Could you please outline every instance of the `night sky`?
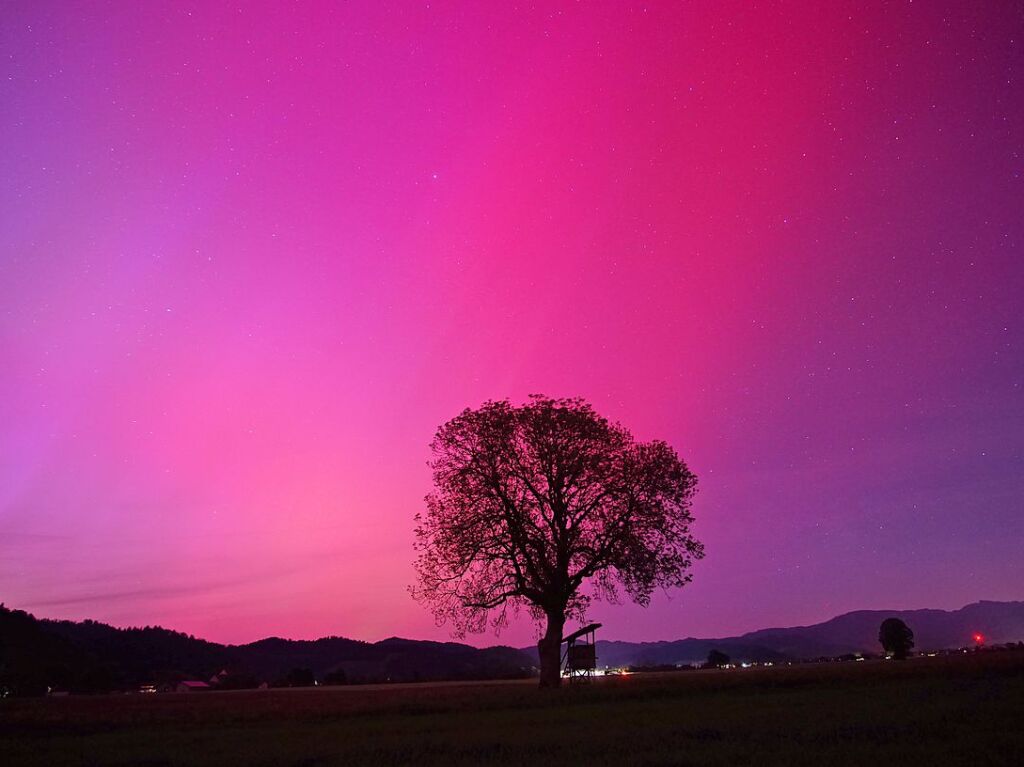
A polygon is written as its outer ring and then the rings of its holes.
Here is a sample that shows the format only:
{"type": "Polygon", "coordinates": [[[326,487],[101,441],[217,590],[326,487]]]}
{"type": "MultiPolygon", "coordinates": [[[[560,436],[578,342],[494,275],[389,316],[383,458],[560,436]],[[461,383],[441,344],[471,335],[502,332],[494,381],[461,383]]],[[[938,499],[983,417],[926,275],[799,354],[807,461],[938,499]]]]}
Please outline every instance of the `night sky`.
{"type": "MultiPolygon", "coordinates": [[[[430,487],[427,447],[439,423],[490,398],[580,395],[643,439],[668,439],[700,477],[695,530],[708,549],[690,587],[655,598],[651,608],[595,606],[609,639],[728,635],[765,626],[810,623],[856,608],[957,607],[978,599],[1024,599],[1024,15],[1020,2],[756,3],[353,3],[52,3],[4,2],[0,17],[0,601],[45,616],[162,625],[223,642],[267,636],[449,637],[406,592],[413,579],[413,519],[430,487]]],[[[473,637],[475,643],[532,641],[526,619],[504,634],[473,637]]]]}

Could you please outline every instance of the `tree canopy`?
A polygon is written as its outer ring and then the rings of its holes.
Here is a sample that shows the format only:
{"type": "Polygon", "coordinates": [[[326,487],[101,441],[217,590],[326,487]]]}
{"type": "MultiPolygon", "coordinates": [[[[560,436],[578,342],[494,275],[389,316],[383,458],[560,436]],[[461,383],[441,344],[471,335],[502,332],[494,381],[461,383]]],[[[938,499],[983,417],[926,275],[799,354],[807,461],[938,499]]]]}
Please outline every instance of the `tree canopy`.
{"type": "Polygon", "coordinates": [[[719,668],[729,664],[731,660],[730,656],[723,652],[717,649],[711,649],[708,655],[706,665],[710,667],[719,668]]]}
{"type": "Polygon", "coordinates": [[[622,593],[645,606],[655,588],[682,587],[691,580],[690,568],[703,554],[702,544],[691,534],[691,505],[698,481],[672,447],[662,441],[639,442],[625,428],[602,417],[584,400],[535,396],[522,406],[495,400],[465,411],[440,427],[431,445],[434,491],[426,497],[426,512],[417,516],[418,581],[412,595],[431,606],[438,620],[453,625],[456,634],[484,631],[489,622],[497,631],[508,622],[509,610],[530,609],[536,619],[547,618],[547,632],[539,644],[543,684],[558,685],[558,648],[566,616],[582,619],[593,597],[617,601],[622,593]]]}
{"type": "Polygon", "coordinates": [[[914,646],[914,635],[911,629],[899,618],[892,617],[883,621],[879,630],[879,641],[887,653],[892,653],[895,658],[901,660],[906,658],[909,652],[914,646]]]}

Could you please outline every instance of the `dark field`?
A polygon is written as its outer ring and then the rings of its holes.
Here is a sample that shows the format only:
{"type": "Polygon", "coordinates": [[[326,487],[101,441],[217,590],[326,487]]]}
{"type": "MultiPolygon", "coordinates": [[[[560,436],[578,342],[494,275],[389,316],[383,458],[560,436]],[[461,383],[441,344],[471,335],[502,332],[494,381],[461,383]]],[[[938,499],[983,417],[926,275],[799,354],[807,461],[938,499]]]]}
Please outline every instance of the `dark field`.
{"type": "Polygon", "coordinates": [[[1024,652],[1008,651],[892,662],[870,662],[617,677],[542,693],[531,682],[119,696],[0,701],[0,765],[133,765],[478,765],[747,765],[1024,765],[1024,652]]]}

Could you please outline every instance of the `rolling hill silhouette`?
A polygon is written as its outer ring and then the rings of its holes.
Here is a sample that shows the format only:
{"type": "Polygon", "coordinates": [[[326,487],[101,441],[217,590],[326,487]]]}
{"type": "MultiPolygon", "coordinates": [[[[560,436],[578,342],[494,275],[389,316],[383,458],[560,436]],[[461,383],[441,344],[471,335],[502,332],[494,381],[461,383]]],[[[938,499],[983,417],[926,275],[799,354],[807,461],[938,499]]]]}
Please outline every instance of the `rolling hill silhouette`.
{"type": "Polygon", "coordinates": [[[917,651],[949,649],[973,644],[973,633],[981,633],[990,644],[1024,640],[1024,602],[979,601],[954,611],[931,609],[907,610],[863,610],[846,613],[819,624],[786,628],[771,628],[754,631],[740,636],[711,639],[690,638],[681,640],[637,643],[599,640],[597,650],[601,665],[619,666],[699,663],[706,659],[711,649],[719,649],[735,659],[760,662],[830,657],[859,652],[879,652],[878,632],[881,622],[888,617],[900,617],[914,632],[917,651]]]}
{"type": "MultiPolygon", "coordinates": [[[[516,678],[533,675],[537,650],[497,646],[482,649],[459,643],[390,638],[373,644],[336,636],[306,641],[269,638],[242,645],[222,645],[158,627],[120,629],[93,621],[74,622],[41,619],[0,605],[0,686],[21,694],[43,693],[49,687],[86,691],[129,689],[143,683],[171,682],[181,679],[206,679],[226,668],[238,678],[283,683],[294,669],[308,669],[317,680],[332,676],[349,683],[516,678]]],[[[736,637],[650,642],[598,641],[599,666],[683,664],[703,662],[711,648],[723,651],[735,660],[782,661],[878,651],[877,632],[882,619],[896,616],[905,621],[915,632],[917,650],[937,650],[968,645],[977,631],[993,644],[1024,640],[1024,602],[982,601],[957,610],[867,610],[851,612],[812,626],[762,629],[736,637]]]]}

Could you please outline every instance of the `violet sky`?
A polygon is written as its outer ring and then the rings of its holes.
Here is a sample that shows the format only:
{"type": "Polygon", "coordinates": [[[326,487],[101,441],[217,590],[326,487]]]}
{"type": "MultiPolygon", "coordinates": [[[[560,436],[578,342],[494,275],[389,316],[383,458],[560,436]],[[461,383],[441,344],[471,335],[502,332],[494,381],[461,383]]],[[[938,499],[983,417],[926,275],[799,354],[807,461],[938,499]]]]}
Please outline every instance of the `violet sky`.
{"type": "MultiPolygon", "coordinates": [[[[708,547],[690,588],[657,597],[650,608],[595,606],[610,638],[637,639],[724,635],[765,626],[814,622],[854,608],[956,607],[978,599],[1024,599],[1024,178],[1024,15],[1019,2],[736,3],[58,3],[33,0],[0,6],[0,601],[48,617],[93,618],[121,625],[160,624],[220,641],[327,635],[449,637],[410,596],[413,518],[429,488],[427,445],[440,422],[489,398],[580,395],[642,437],[668,439],[700,477],[696,531],[708,547]]],[[[530,642],[534,632],[524,619],[499,641],[530,642]]]]}

